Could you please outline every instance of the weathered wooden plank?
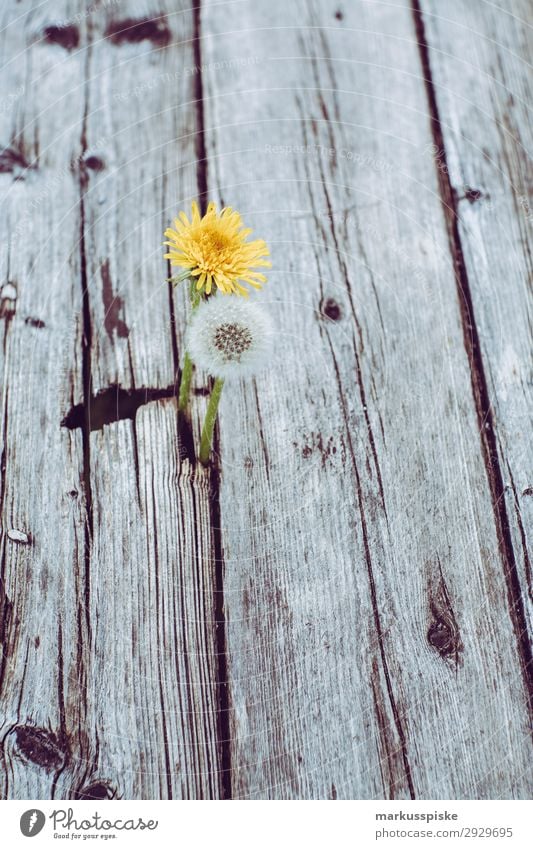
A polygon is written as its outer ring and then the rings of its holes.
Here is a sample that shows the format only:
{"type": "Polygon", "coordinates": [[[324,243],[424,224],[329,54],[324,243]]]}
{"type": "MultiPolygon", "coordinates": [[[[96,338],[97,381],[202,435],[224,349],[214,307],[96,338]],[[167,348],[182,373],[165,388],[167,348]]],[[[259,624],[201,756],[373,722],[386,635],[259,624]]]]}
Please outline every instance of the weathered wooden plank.
{"type": "Polygon", "coordinates": [[[273,369],[254,384],[224,390],[220,425],[221,519],[231,735],[228,759],[234,796],[263,798],[394,797],[451,798],[522,797],[530,794],[527,704],[482,450],[448,236],[434,160],[420,153],[433,139],[410,4],[253,3],[225,6],[212,2],[201,13],[209,193],[238,208],[273,247],[274,268],[268,290],[259,296],[273,311],[279,331],[273,369]]]}
{"type": "MultiPolygon", "coordinates": [[[[8,238],[0,253],[0,545],[2,617],[0,679],[2,795],[18,798],[318,797],[521,797],[531,794],[524,666],[515,602],[527,584],[526,377],[526,290],[524,174],[522,91],[519,26],[486,10],[468,11],[478,66],[461,75],[457,59],[466,53],[457,4],[443,22],[424,4],[432,67],[419,63],[420,17],[408,8],[355,2],[347,11],[329,3],[206,5],[200,53],[194,39],[199,14],[164,3],[104,2],[99,6],[54,2],[35,10],[28,2],[1,13],[0,52],[7,82],[0,108],[1,221],[8,238]],[[210,192],[239,207],[274,247],[275,268],[265,293],[280,329],[274,369],[251,385],[225,389],[215,463],[210,471],[196,467],[189,428],[179,425],[172,397],[186,311],[184,290],[169,294],[160,247],[162,229],[175,210],[205,190],[208,177],[210,192]],[[448,200],[421,75],[434,74],[444,147],[461,218],[456,234],[440,204],[448,200]],[[465,334],[465,300],[457,297],[453,271],[463,249],[478,337],[465,334]],[[467,112],[465,82],[495,122],[467,112]],[[494,437],[478,438],[487,402],[494,403],[494,437]],[[505,244],[513,245],[509,291],[503,298],[505,244]],[[490,101],[481,71],[500,81],[490,101]],[[506,514],[497,508],[507,470],[506,514]],[[511,546],[515,557],[514,588],[507,578],[511,546]],[[487,383],[480,399],[479,349],[487,383]],[[471,153],[470,142],[485,149],[485,160],[471,153]],[[497,451],[502,485],[494,476],[497,451]]],[[[204,405],[200,375],[191,419],[194,437],[204,405]]]]}
{"type": "MultiPolygon", "coordinates": [[[[22,253],[27,228],[16,228],[3,261],[4,374],[3,409],[14,403],[15,413],[3,416],[2,560],[6,610],[3,724],[7,763],[6,794],[16,797],[218,797],[220,768],[216,726],[217,674],[209,475],[189,471],[194,459],[186,426],[179,441],[175,407],[134,414],[148,399],[172,396],[179,352],[173,322],[183,328],[184,292],[171,301],[160,242],[167,217],[196,193],[193,13],[136,3],[106,4],[88,11],[50,3],[42,20],[28,13],[23,38],[12,43],[13,55],[25,55],[38,73],[22,118],[53,186],[35,197],[12,180],[20,170],[18,147],[1,161],[10,168],[8,193],[19,192],[7,218],[32,222],[38,210],[48,229],[33,228],[33,244],[22,253]],[[31,582],[21,584],[23,543],[5,533],[8,528],[26,530],[31,516],[31,582]],[[21,376],[24,346],[36,336],[38,370],[29,362],[30,392],[21,376]],[[27,298],[13,319],[12,283],[27,278],[27,298]],[[26,472],[32,456],[41,456],[43,491],[26,472]],[[47,577],[47,603],[28,616],[33,597],[42,591],[47,577]],[[36,632],[36,620],[51,623],[44,637],[36,632]],[[56,565],[52,580],[48,575],[52,544],[56,565]],[[14,437],[27,447],[15,455],[14,437]],[[34,253],[44,271],[33,273],[34,253]],[[40,702],[28,710],[35,692],[40,702]]],[[[6,139],[17,134],[7,125],[6,139]]]]}
{"type": "MultiPolygon", "coordinates": [[[[80,698],[86,648],[85,575],[85,507],[81,434],[60,427],[66,409],[81,398],[81,299],[79,251],[78,186],[71,172],[71,158],[76,148],[81,117],[79,90],[83,82],[82,54],[63,45],[44,6],[27,2],[2,5],[0,51],[4,82],[0,118],[0,225],[3,236],[0,252],[0,459],[0,558],[1,638],[0,683],[1,795],[5,798],[54,798],[76,793],[84,703],[80,698]]],[[[56,3],[55,12],[62,19],[76,5],[56,3]]]]}
{"type": "Polygon", "coordinates": [[[435,90],[435,105],[440,121],[442,140],[428,152],[436,159],[442,179],[449,181],[453,194],[453,205],[477,335],[474,339],[479,353],[479,367],[490,405],[486,417],[488,452],[495,465],[494,497],[501,515],[502,546],[507,549],[509,586],[515,614],[515,629],[522,644],[523,664],[533,674],[530,643],[533,621],[533,594],[531,574],[531,555],[533,520],[533,446],[531,435],[533,405],[531,280],[532,276],[531,152],[533,143],[528,105],[531,51],[528,47],[530,4],[518,2],[508,9],[476,3],[465,6],[454,1],[447,4],[445,16],[436,2],[422,2],[422,40],[426,45],[428,61],[427,75],[435,90]]]}
{"type": "Polygon", "coordinates": [[[175,371],[173,356],[173,329],[170,324],[168,274],[162,255],[163,230],[180,207],[198,194],[195,155],[196,115],[194,85],[193,13],[172,3],[130,1],[108,6],[95,18],[88,60],[84,133],[86,190],[84,194],[88,303],[91,326],[91,382],[94,395],[116,384],[124,389],[173,387],[175,371]]]}
{"type": "MultiPolygon", "coordinates": [[[[160,409],[145,402],[174,395],[186,306],[186,290],[170,292],[162,246],[164,227],[197,193],[194,19],[192,10],[170,3],[122,2],[118,8],[111,6],[94,21],[87,74],[84,136],[86,169],[82,204],[87,287],[86,320],[91,341],[86,352],[86,381],[90,386],[90,453],[93,543],[90,566],[95,589],[89,605],[93,639],[88,727],[100,775],[116,794],[130,798],[218,798],[220,794],[220,755],[217,731],[218,667],[216,654],[214,548],[212,540],[209,474],[195,468],[192,437],[185,422],[179,438],[175,401],[160,409]]],[[[191,426],[198,437],[198,413],[195,409],[191,426]]],[[[199,412],[206,402],[199,397],[199,412]]]]}
{"type": "Polygon", "coordinates": [[[97,741],[100,772],[119,795],[128,798],[216,798],[220,797],[217,730],[216,648],[214,626],[214,586],[211,569],[212,549],[209,503],[209,476],[180,456],[175,401],[152,403],[138,411],[134,429],[129,421],[118,422],[92,434],[91,447],[94,500],[94,545],[91,558],[91,574],[95,589],[91,601],[94,648],[90,689],[93,698],[88,708],[89,739],[97,741]],[[140,459],[137,471],[134,464],[126,460],[137,453],[140,459]]]}

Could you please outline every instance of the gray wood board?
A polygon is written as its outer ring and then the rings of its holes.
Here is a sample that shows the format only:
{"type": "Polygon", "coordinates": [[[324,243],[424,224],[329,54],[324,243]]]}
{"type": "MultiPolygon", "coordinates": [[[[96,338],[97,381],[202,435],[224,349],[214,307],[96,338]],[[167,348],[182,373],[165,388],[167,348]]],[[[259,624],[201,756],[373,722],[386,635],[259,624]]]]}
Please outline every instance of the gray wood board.
{"type": "MultiPolygon", "coordinates": [[[[82,108],[80,100],[67,101],[64,92],[83,85],[83,67],[80,61],[68,62],[62,49],[43,38],[43,8],[23,14],[20,5],[3,6],[1,48],[6,97],[13,95],[9,108],[0,110],[2,151],[0,216],[2,221],[0,312],[1,429],[0,433],[1,475],[0,481],[2,638],[0,731],[3,796],[18,798],[48,798],[63,794],[67,767],[84,725],[84,702],[78,697],[84,669],[77,664],[88,628],[85,608],[85,506],[81,433],[59,427],[66,408],[81,399],[81,299],[79,249],[79,189],[71,174],[70,157],[78,142],[82,108]]],[[[58,14],[67,10],[58,3],[58,14]]]]}
{"type": "Polygon", "coordinates": [[[4,798],[524,798],[532,794],[526,663],[530,447],[528,429],[526,243],[524,24],[482,3],[438,17],[434,5],[329,2],[203,3],[198,7],[137,0],[91,4],[55,0],[37,8],[26,1],[1,10],[0,54],[5,82],[0,109],[0,219],[6,238],[0,247],[0,559],[1,568],[0,769],[4,798]],[[204,470],[194,458],[208,385],[207,376],[196,373],[190,416],[178,418],[175,397],[188,306],[185,287],[169,288],[161,244],[163,229],[181,208],[205,195],[236,207],[272,248],[273,269],[264,291],[252,296],[272,311],[277,328],[272,368],[252,382],[225,386],[212,466],[204,470]]]}
{"type": "Polygon", "coordinates": [[[480,437],[449,238],[434,159],[423,152],[434,138],[410,6],[353,3],[337,16],[337,3],[207,5],[201,18],[209,192],[239,208],[273,247],[274,267],[268,289],[256,298],[269,303],[279,329],[273,369],[254,384],[224,392],[220,425],[221,507],[230,692],[233,794],[238,797],[477,797],[529,795],[530,783],[527,701],[480,437]]]}
{"type": "Polygon", "coordinates": [[[433,82],[443,145],[434,145],[433,154],[441,176],[449,179],[453,194],[465,274],[465,284],[470,294],[469,308],[488,402],[483,421],[487,438],[487,453],[493,456],[496,466],[494,497],[501,515],[503,548],[507,547],[509,581],[514,583],[513,596],[517,632],[523,636],[525,660],[531,665],[531,654],[526,647],[533,617],[531,555],[533,520],[533,452],[532,263],[533,227],[531,181],[532,134],[528,98],[531,84],[530,49],[527,42],[531,6],[519,1],[506,10],[478,2],[466,6],[453,1],[446,6],[446,15],[439,14],[438,3],[423,3],[423,21],[428,52],[428,75],[433,82]]]}

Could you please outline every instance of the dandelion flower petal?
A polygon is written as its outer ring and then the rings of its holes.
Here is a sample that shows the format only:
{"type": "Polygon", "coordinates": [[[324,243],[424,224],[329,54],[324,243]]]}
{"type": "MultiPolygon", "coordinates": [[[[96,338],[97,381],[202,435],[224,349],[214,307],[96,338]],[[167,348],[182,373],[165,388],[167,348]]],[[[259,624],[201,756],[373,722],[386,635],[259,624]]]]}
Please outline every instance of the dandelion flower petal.
{"type": "Polygon", "coordinates": [[[182,210],[174,221],[174,228],[167,228],[164,233],[167,240],[164,244],[170,249],[165,255],[172,263],[190,270],[191,276],[197,277],[196,288],[210,294],[214,286],[222,293],[246,296],[248,291],[244,283],[259,289],[267,278],[254,269],[271,267],[268,248],[264,240],[246,241],[252,230],[244,227],[240,214],[231,207],[224,207],[219,214],[215,202],[209,202],[206,214],[201,218],[197,202],[192,203],[191,221],[182,210]]]}

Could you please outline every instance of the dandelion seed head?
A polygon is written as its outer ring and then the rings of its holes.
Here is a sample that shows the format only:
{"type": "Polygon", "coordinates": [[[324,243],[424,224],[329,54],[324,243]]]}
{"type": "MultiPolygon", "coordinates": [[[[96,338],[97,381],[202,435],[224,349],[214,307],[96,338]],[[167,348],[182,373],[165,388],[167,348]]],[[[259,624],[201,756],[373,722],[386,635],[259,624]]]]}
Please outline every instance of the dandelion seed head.
{"type": "Polygon", "coordinates": [[[249,349],[253,341],[249,328],[235,323],[220,324],[213,336],[213,342],[218,351],[230,360],[239,358],[245,351],[249,349]]]}
{"type": "Polygon", "coordinates": [[[187,349],[194,363],[215,377],[227,378],[238,377],[255,373],[268,363],[271,349],[272,327],[268,314],[260,307],[254,303],[215,296],[201,303],[192,316],[187,337],[187,349]]]}

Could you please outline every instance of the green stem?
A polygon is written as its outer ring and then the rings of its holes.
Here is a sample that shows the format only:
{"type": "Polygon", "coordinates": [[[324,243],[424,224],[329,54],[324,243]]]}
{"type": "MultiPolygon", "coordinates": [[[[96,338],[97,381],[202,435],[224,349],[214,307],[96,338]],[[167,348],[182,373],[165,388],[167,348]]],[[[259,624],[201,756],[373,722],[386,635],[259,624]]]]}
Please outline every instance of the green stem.
{"type": "Polygon", "coordinates": [[[193,363],[187,351],[185,354],[184,363],[181,375],[178,400],[178,410],[184,413],[187,407],[193,371],[193,363]]]}
{"type": "Polygon", "coordinates": [[[167,282],[169,282],[175,285],[179,284],[181,282],[186,279],[190,276],[190,270],[187,269],[176,276],[172,276],[169,278],[167,278],[167,282]]]}
{"type": "MultiPolygon", "coordinates": [[[[181,376],[178,399],[178,412],[186,412],[189,397],[193,371],[193,363],[188,353],[186,352],[181,376]]],[[[191,277],[190,284],[190,298],[193,312],[197,308],[201,299],[200,293],[196,290],[195,283],[195,279],[191,277]]],[[[189,271],[185,274],[189,277],[189,271]]]]}
{"type": "Polygon", "coordinates": [[[218,409],[221,394],[224,383],[223,378],[216,378],[210,398],[202,430],[199,459],[203,465],[208,465],[213,435],[218,409]]]}
{"type": "Polygon", "coordinates": [[[192,277],[190,285],[190,298],[193,311],[197,308],[202,298],[202,293],[196,289],[196,279],[192,277]]]}

